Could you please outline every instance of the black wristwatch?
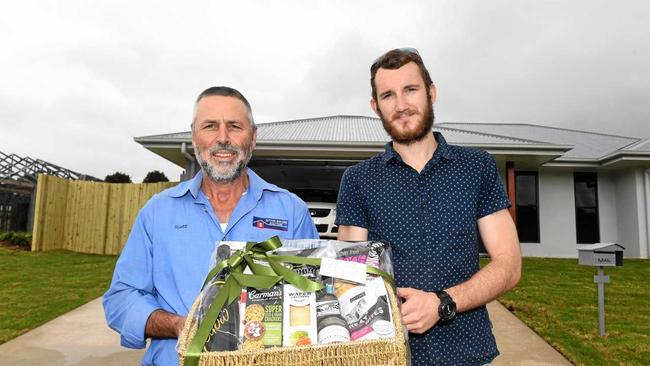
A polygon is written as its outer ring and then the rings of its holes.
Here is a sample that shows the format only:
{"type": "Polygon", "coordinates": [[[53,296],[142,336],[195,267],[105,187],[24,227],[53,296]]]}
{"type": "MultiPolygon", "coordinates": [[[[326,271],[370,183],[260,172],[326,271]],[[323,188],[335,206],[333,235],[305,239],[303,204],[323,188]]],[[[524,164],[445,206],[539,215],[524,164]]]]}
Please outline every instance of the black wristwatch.
{"type": "Polygon", "coordinates": [[[438,309],[438,313],[440,318],[439,323],[442,324],[447,324],[452,322],[456,315],[456,304],[450,296],[443,290],[435,291],[435,293],[438,297],[440,299],[440,303],[438,309]]]}

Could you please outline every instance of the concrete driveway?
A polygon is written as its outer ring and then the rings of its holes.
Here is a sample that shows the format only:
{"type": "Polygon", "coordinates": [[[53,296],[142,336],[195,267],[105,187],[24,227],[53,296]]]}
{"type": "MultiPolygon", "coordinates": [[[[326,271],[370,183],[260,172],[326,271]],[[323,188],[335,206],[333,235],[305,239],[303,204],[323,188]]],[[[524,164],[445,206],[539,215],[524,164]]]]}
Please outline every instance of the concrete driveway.
{"type": "Polygon", "coordinates": [[[0,345],[0,365],[5,366],[15,365],[30,366],[42,365],[61,366],[97,366],[101,365],[110,366],[137,365],[144,352],[143,350],[130,350],[119,345],[119,335],[106,326],[100,297],[37,328],[14,339],[0,345]]]}

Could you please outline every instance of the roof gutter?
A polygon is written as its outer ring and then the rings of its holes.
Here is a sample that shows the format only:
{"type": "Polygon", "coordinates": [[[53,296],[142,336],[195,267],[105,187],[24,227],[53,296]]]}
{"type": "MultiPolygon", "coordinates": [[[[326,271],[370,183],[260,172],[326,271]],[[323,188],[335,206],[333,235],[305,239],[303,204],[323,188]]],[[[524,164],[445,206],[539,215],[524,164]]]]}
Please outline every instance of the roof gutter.
{"type": "Polygon", "coordinates": [[[624,152],[616,152],[597,159],[582,159],[578,158],[557,160],[549,162],[544,166],[555,167],[605,167],[624,161],[650,161],[650,152],[635,152],[628,151],[624,152]]]}
{"type": "Polygon", "coordinates": [[[650,153],[648,152],[624,151],[626,152],[616,152],[612,154],[606,156],[601,159],[601,164],[604,166],[612,164],[622,160],[650,160],[650,153]]]}

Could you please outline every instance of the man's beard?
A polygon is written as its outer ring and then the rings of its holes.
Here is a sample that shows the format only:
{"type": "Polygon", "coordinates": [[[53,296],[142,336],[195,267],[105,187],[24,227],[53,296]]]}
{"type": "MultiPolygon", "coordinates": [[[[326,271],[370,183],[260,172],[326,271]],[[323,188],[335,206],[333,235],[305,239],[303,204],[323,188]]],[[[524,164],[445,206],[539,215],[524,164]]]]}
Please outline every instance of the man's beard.
{"type": "MultiPolygon", "coordinates": [[[[397,127],[391,124],[391,121],[387,120],[381,111],[378,113],[385,130],[391,137],[393,141],[405,145],[410,145],[421,140],[431,132],[435,118],[432,104],[427,103],[427,106],[419,121],[413,130],[400,132],[397,127]]],[[[395,113],[392,117],[393,120],[398,118],[403,114],[409,114],[412,110],[410,109],[400,113],[395,113]]]]}
{"type": "Polygon", "coordinates": [[[250,160],[252,155],[251,143],[241,149],[234,145],[227,143],[226,144],[218,143],[207,149],[207,159],[202,158],[203,151],[199,149],[195,146],[196,156],[198,162],[205,174],[212,180],[219,183],[226,183],[231,182],[239,178],[250,160]],[[210,158],[213,154],[219,152],[230,152],[234,153],[237,159],[232,162],[212,162],[210,158]]]}

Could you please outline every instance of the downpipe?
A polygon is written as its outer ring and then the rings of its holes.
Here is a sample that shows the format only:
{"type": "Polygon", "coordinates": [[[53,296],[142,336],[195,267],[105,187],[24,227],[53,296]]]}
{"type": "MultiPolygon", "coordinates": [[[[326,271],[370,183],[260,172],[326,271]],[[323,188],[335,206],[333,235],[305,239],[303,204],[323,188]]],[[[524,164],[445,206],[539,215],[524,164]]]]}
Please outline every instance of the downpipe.
{"type": "Polygon", "coordinates": [[[645,243],[639,248],[640,250],[639,256],[642,258],[650,258],[650,167],[643,174],[643,186],[644,196],[645,222],[645,243]]]}
{"type": "Polygon", "coordinates": [[[181,147],[181,152],[183,156],[191,162],[188,177],[190,178],[194,176],[196,172],[196,163],[195,165],[196,160],[194,156],[187,151],[187,144],[186,142],[182,142],[181,147]]]}

